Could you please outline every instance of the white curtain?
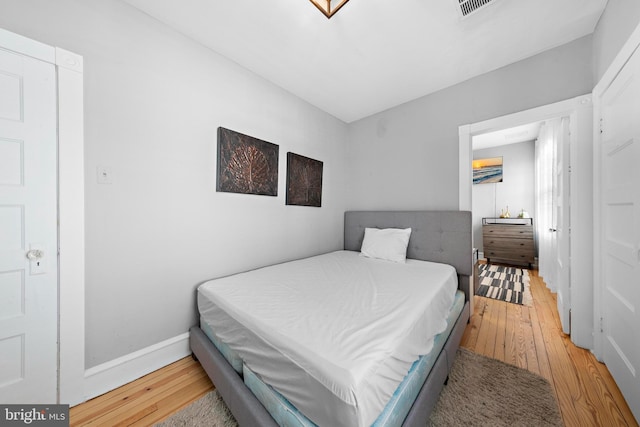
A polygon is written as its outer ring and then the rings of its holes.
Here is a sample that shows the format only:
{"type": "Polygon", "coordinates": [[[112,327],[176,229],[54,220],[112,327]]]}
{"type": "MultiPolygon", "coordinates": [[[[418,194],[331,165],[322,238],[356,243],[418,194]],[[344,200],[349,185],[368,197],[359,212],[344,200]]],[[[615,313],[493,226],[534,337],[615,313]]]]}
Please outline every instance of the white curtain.
{"type": "Polygon", "coordinates": [[[551,291],[556,293],[557,287],[556,269],[557,265],[557,252],[555,228],[554,187],[556,157],[556,145],[561,133],[561,119],[553,119],[547,121],[542,125],[535,148],[535,170],[536,214],[534,218],[538,247],[538,264],[539,274],[544,280],[551,291]]]}

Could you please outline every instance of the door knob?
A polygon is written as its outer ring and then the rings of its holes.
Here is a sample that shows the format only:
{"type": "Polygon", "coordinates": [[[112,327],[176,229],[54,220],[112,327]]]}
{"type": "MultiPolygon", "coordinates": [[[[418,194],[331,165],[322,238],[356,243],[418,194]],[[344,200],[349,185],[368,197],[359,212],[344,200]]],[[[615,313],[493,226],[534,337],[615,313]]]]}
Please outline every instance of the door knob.
{"type": "Polygon", "coordinates": [[[44,251],[39,249],[33,249],[28,251],[26,255],[28,259],[34,261],[34,260],[38,260],[44,257],[44,251]]]}

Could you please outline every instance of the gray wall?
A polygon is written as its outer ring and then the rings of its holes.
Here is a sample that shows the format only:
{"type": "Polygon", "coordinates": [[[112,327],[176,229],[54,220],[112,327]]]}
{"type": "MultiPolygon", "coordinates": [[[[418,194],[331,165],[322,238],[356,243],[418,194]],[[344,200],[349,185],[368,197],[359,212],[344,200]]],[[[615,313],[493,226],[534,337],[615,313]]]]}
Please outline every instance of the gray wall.
{"type": "Polygon", "coordinates": [[[482,217],[498,217],[502,209],[508,207],[512,218],[517,216],[523,208],[533,217],[535,213],[535,141],[530,141],[506,145],[473,151],[473,159],[496,157],[503,157],[503,182],[473,185],[472,192],[473,232],[474,246],[482,252],[483,245],[482,232],[482,217]]]}
{"type": "Polygon", "coordinates": [[[594,86],[600,79],[631,34],[635,29],[640,21],[640,1],[636,0],[608,0],[607,6],[594,32],[593,37],[594,69],[595,75],[594,86]]]}
{"type": "Polygon", "coordinates": [[[341,248],[344,201],[344,147],[348,129],[345,124],[175,32],[118,0],[1,0],[0,27],[85,56],[86,261],[86,366],[91,367],[184,333],[196,320],[194,289],[201,281],[246,269],[341,248]],[[280,145],[278,197],[255,196],[215,193],[216,127],[227,127],[280,145]],[[287,150],[324,161],[323,208],[285,207],[285,178],[287,150]],[[96,167],[110,167],[113,178],[112,185],[97,185],[96,167]]]}
{"type": "Polygon", "coordinates": [[[591,35],[524,60],[351,124],[347,153],[349,182],[347,204],[348,209],[396,208],[401,209],[458,209],[458,148],[459,144],[458,129],[460,125],[473,123],[590,93],[593,87],[591,44],[591,35]]]}

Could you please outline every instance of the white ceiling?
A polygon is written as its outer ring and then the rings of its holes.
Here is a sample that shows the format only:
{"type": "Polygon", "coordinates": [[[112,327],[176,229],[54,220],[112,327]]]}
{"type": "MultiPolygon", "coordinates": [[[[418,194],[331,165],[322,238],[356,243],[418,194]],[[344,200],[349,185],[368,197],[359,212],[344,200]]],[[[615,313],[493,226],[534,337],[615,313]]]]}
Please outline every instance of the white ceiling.
{"type": "Polygon", "coordinates": [[[608,0],[497,0],[465,19],[460,18],[456,9],[457,0],[351,0],[329,20],[308,0],[124,0],[127,2],[208,47],[323,110],[348,123],[406,102],[563,44],[593,32],[608,0]]]}
{"type": "Polygon", "coordinates": [[[528,124],[511,128],[496,131],[473,136],[472,141],[472,146],[473,150],[477,150],[505,145],[529,141],[537,139],[541,128],[541,122],[535,122],[537,123],[528,124]]]}

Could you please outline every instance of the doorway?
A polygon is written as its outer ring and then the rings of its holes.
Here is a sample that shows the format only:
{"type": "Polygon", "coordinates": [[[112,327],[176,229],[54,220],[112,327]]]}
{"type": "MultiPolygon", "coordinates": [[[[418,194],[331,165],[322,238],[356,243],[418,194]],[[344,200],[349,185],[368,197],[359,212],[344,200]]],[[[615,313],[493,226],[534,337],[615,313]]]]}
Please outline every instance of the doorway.
{"type": "MultiPolygon", "coordinates": [[[[535,255],[540,276],[552,292],[556,293],[558,310],[564,333],[570,333],[570,273],[567,267],[570,254],[565,212],[569,213],[568,192],[563,191],[568,185],[569,141],[568,137],[569,117],[562,117],[472,136],[474,173],[477,164],[491,158],[500,159],[500,178],[488,180],[474,178],[472,194],[472,209],[474,221],[474,243],[479,250],[481,257],[490,258],[485,252],[490,247],[491,258],[510,264],[531,266],[535,255]],[[501,245],[502,239],[492,239],[489,246],[483,240],[483,224],[504,221],[514,222],[513,217],[517,219],[516,223],[529,224],[533,230],[533,240],[504,241],[501,245]],[[512,218],[507,221],[499,218],[512,218]]],[[[482,175],[485,169],[477,169],[478,174],[482,175]]]]}
{"type": "Polygon", "coordinates": [[[541,123],[537,122],[516,127],[476,135],[472,137],[472,150],[473,168],[480,160],[493,158],[500,159],[501,177],[497,179],[475,179],[472,188],[473,236],[474,247],[478,248],[480,257],[487,256],[483,253],[482,228],[482,218],[498,218],[506,215],[513,218],[521,215],[528,217],[533,216],[535,209],[534,191],[535,187],[535,142],[540,131],[541,123]]]}
{"type": "Polygon", "coordinates": [[[563,211],[570,226],[571,237],[570,242],[571,257],[567,261],[567,267],[571,274],[568,286],[568,298],[571,315],[571,340],[577,345],[584,348],[593,348],[593,280],[590,270],[592,263],[592,158],[592,107],[590,94],[580,97],[460,127],[459,132],[459,206],[461,210],[473,210],[472,183],[472,140],[474,136],[533,123],[546,121],[559,117],[568,117],[569,145],[572,151],[568,152],[571,178],[567,205],[563,211]]]}

